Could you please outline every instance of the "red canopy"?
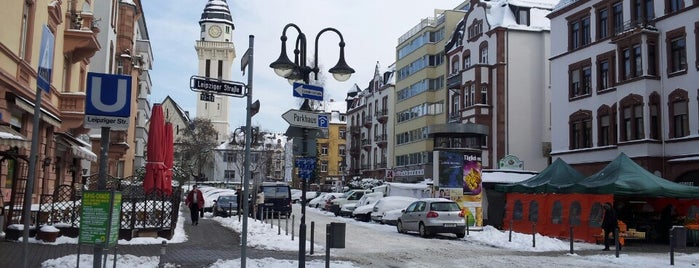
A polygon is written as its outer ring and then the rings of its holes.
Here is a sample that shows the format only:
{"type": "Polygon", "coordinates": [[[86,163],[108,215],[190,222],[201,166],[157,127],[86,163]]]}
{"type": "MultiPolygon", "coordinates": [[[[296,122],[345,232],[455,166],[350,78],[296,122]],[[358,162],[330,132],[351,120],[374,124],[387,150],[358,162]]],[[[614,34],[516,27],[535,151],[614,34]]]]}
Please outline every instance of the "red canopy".
{"type": "Polygon", "coordinates": [[[145,175],[143,183],[144,191],[147,194],[152,192],[156,189],[163,190],[162,185],[165,175],[166,167],[164,163],[165,148],[163,147],[165,137],[164,124],[164,117],[162,107],[160,104],[155,104],[152,110],[152,114],[150,119],[147,148],[147,155],[145,175]]]}
{"type": "Polygon", "coordinates": [[[172,185],[173,171],[172,171],[174,159],[174,141],[173,128],[172,123],[168,122],[165,125],[165,129],[164,149],[164,163],[166,167],[166,171],[162,186],[161,187],[168,195],[172,194],[172,185]]]}

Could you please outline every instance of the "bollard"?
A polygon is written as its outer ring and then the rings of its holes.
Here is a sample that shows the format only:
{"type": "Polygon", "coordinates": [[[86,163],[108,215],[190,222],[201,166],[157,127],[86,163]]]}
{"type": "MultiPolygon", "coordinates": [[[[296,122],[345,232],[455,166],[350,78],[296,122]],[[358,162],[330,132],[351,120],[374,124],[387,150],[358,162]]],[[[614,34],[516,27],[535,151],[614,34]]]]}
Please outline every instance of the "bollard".
{"type": "Polygon", "coordinates": [[[113,266],[113,268],[114,268],[118,267],[116,266],[117,262],[117,245],[115,245],[114,248],[113,266]]]}
{"type": "Polygon", "coordinates": [[[470,216],[466,215],[466,235],[469,236],[470,236],[469,223],[469,217],[470,216]]]}
{"type": "Polygon", "coordinates": [[[331,237],[331,226],[330,224],[326,224],[326,236],[325,255],[325,268],[329,268],[330,258],[331,237]]]}
{"type": "Polygon", "coordinates": [[[166,253],[166,249],[167,243],[166,241],[162,241],[160,252],[160,255],[158,267],[164,267],[165,263],[163,261],[163,257],[164,257],[166,253]]]}
{"type": "Polygon", "coordinates": [[[572,226],[570,226],[570,244],[570,254],[574,254],[574,227],[572,226]]]}
{"type": "Polygon", "coordinates": [[[535,238],[536,232],[535,224],[533,222],[532,227],[532,247],[536,248],[536,242],[535,238]]]}
{"type": "Polygon", "coordinates": [[[273,229],[273,221],[274,211],[270,211],[271,214],[269,218],[268,216],[268,220],[270,224],[270,229],[273,229]]]}
{"type": "Polygon", "coordinates": [[[278,235],[282,234],[281,233],[281,219],[279,211],[277,215],[278,223],[278,235]]]}
{"type": "Polygon", "coordinates": [[[286,217],[285,220],[285,235],[289,236],[288,235],[288,233],[289,227],[288,229],[289,224],[288,226],[289,221],[289,217],[286,217]]]}
{"type": "Polygon", "coordinates": [[[619,241],[619,235],[618,231],[619,231],[618,227],[614,229],[614,234],[615,246],[615,254],[616,258],[619,258],[619,252],[620,248],[619,241]]]}
{"type": "Polygon", "coordinates": [[[291,223],[292,229],[291,228],[292,232],[291,236],[293,242],[294,239],[294,228],[293,228],[295,225],[295,215],[292,215],[292,225],[291,223]]]}
{"type": "Polygon", "coordinates": [[[509,238],[508,242],[511,242],[512,240],[513,223],[513,220],[510,221],[509,230],[509,238]]]}
{"type": "Polygon", "coordinates": [[[314,221],[311,222],[310,233],[310,255],[313,255],[314,249],[314,221]]]}

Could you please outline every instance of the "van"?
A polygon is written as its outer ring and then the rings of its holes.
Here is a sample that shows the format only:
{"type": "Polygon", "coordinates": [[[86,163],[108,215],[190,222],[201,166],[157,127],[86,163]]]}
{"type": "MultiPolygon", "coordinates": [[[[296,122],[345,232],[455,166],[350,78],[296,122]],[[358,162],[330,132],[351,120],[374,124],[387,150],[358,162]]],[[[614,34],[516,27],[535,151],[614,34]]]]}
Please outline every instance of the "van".
{"type": "Polygon", "coordinates": [[[292,210],[292,205],[291,190],[290,186],[286,183],[280,182],[263,182],[260,187],[264,194],[264,206],[266,211],[272,211],[274,217],[278,213],[287,217],[291,216],[292,210]]]}

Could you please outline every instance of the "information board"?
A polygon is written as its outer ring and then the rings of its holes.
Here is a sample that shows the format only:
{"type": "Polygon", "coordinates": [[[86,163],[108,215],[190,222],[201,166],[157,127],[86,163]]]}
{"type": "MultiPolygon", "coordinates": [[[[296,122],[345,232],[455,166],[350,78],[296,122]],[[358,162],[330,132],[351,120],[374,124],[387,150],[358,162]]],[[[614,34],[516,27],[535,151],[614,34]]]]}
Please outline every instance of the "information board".
{"type": "Polygon", "coordinates": [[[116,244],[118,236],[120,224],[120,217],[122,196],[120,192],[114,192],[114,203],[110,209],[110,196],[112,192],[106,191],[83,191],[81,216],[80,221],[80,229],[79,242],[86,244],[105,244],[107,233],[109,227],[109,246],[116,244]],[[111,226],[108,224],[111,219],[111,226]]]}

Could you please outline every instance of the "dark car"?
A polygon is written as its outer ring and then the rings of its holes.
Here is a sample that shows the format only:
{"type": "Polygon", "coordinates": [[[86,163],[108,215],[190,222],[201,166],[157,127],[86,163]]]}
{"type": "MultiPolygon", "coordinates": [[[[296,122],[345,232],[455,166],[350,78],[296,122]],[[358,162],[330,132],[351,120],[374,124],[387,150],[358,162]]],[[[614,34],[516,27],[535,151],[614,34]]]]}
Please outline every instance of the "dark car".
{"type": "Polygon", "coordinates": [[[264,205],[265,213],[271,212],[273,217],[276,217],[277,215],[284,216],[290,216],[292,211],[292,206],[291,189],[289,185],[285,183],[277,182],[264,182],[260,187],[264,193],[264,205]]]}
{"type": "Polygon", "coordinates": [[[213,216],[217,216],[228,217],[237,214],[238,206],[237,199],[237,195],[220,195],[215,201],[212,209],[213,213],[213,216]]]}

